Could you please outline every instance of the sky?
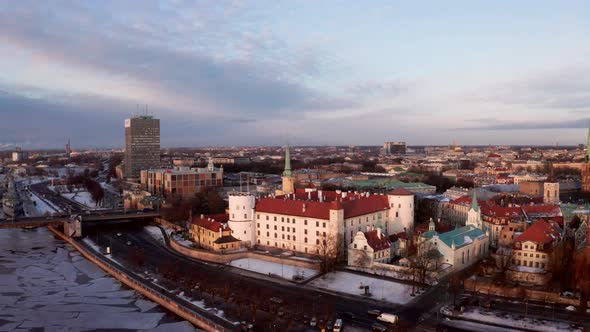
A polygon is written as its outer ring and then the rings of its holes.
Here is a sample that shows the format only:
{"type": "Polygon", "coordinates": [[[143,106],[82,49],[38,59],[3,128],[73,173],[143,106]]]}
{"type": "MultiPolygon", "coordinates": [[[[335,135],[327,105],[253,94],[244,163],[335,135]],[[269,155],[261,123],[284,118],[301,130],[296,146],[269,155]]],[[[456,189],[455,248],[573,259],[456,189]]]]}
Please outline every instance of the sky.
{"type": "Polygon", "coordinates": [[[465,145],[496,144],[577,144],[585,142],[590,115],[590,1],[276,1],[169,0],[33,1],[0,1],[0,150],[21,146],[26,149],[62,148],[70,137],[73,148],[116,147],[124,146],[124,119],[146,112],[160,118],[162,147],[270,145],[379,145],[388,140],[406,141],[408,145],[447,145],[454,140],[465,145]]]}

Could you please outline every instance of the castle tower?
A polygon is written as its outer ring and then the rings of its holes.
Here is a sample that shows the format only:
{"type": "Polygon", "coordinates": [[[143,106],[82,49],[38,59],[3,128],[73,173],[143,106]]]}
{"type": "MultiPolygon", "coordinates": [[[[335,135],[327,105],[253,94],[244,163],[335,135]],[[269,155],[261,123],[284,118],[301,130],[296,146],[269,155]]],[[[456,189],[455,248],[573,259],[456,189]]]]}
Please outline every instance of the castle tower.
{"type": "Polygon", "coordinates": [[[471,206],[468,212],[468,217],[466,223],[466,225],[471,225],[475,227],[483,230],[482,225],[481,209],[480,208],[477,199],[476,191],[474,188],[471,206]]]}
{"type": "Polygon", "coordinates": [[[588,131],[587,146],[586,150],[585,163],[583,166],[582,171],[582,189],[581,191],[586,193],[590,193],[590,127],[589,125],[588,131]]]}
{"type": "Polygon", "coordinates": [[[249,247],[255,245],[256,241],[255,236],[255,223],[254,219],[255,211],[255,198],[252,194],[245,192],[230,192],[228,195],[229,207],[228,205],[229,213],[229,218],[228,225],[233,231],[232,235],[236,238],[242,241],[244,246],[249,247]]]}
{"type": "Polygon", "coordinates": [[[543,184],[544,190],[544,200],[543,198],[544,203],[549,204],[554,204],[559,203],[560,199],[559,196],[560,186],[558,182],[556,181],[552,181],[550,182],[546,182],[543,184]]]}
{"type": "Polygon", "coordinates": [[[388,193],[389,215],[385,227],[385,233],[388,234],[396,233],[404,231],[413,231],[414,227],[414,194],[408,190],[403,188],[398,188],[388,193]]]}
{"type": "Polygon", "coordinates": [[[295,179],[292,176],[291,166],[290,153],[290,148],[287,144],[285,152],[285,166],[282,178],[282,190],[283,194],[287,194],[294,193],[294,183],[295,179]]]}

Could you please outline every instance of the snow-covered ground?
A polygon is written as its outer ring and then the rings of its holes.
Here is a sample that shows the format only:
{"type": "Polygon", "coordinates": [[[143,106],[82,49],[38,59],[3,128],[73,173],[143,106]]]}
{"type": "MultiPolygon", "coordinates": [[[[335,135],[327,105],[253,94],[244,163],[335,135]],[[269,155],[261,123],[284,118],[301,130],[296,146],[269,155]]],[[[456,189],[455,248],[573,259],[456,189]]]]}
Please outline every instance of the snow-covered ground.
{"type": "Polygon", "coordinates": [[[185,240],[182,236],[181,234],[172,234],[171,236],[175,241],[183,246],[190,248],[193,248],[194,246],[194,242],[189,240],[185,240]]]}
{"type": "Polygon", "coordinates": [[[63,193],[62,196],[66,198],[77,202],[91,209],[104,209],[101,207],[97,206],[95,202],[93,201],[90,193],[86,191],[78,191],[80,192],[72,193],[63,193]]]}
{"type": "Polygon", "coordinates": [[[193,331],[192,326],[186,322],[178,322],[161,310],[155,303],[146,300],[134,291],[126,289],[115,279],[87,260],[67,244],[56,240],[47,229],[39,228],[34,231],[10,230],[0,230],[0,252],[2,256],[2,262],[0,266],[0,306],[2,310],[0,321],[0,331],[16,331],[35,330],[58,331],[115,330],[120,329],[166,331],[193,331]]]}
{"type": "Polygon", "coordinates": [[[363,286],[369,286],[373,299],[384,301],[397,304],[405,304],[415,298],[410,295],[412,291],[412,286],[392,281],[375,278],[347,272],[331,272],[323,276],[312,281],[309,285],[321,288],[340,292],[355,295],[363,295],[365,290],[358,287],[363,286]]]}
{"type": "MultiPolygon", "coordinates": [[[[303,279],[308,279],[316,275],[320,272],[318,271],[310,269],[297,267],[286,264],[275,263],[251,258],[245,258],[236,260],[230,262],[229,265],[243,269],[256,272],[267,275],[271,274],[286,279],[293,280],[293,277],[299,275],[303,277],[303,279]]],[[[287,264],[289,259],[284,259],[287,264]]]]}
{"type": "Polygon", "coordinates": [[[582,329],[576,329],[571,327],[569,323],[556,321],[527,318],[523,318],[507,314],[503,314],[501,315],[497,312],[485,310],[481,310],[478,308],[466,308],[464,312],[454,315],[450,307],[444,307],[440,310],[443,314],[477,321],[485,323],[491,323],[509,327],[512,327],[537,331],[542,332],[553,332],[568,331],[573,332],[578,331],[582,332],[582,329]]]}
{"type": "Polygon", "coordinates": [[[147,232],[155,239],[159,241],[160,243],[164,244],[165,242],[164,236],[163,235],[161,229],[155,226],[147,226],[143,229],[147,232]]]}
{"type": "Polygon", "coordinates": [[[29,198],[34,202],[35,202],[35,206],[34,206],[36,211],[35,215],[38,216],[42,216],[48,214],[52,214],[57,212],[61,212],[61,210],[56,207],[56,206],[45,201],[40,198],[37,194],[33,193],[32,192],[32,197],[29,198]]]}

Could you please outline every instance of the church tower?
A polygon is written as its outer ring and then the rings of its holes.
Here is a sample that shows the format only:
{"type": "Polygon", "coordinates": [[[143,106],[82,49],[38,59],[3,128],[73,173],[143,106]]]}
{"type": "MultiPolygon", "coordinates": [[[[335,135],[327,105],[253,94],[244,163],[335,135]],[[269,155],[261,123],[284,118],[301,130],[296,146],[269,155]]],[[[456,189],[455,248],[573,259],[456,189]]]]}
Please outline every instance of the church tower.
{"type": "Polygon", "coordinates": [[[477,198],[476,191],[477,190],[473,189],[473,194],[471,206],[468,212],[468,217],[466,223],[467,226],[470,225],[483,230],[482,219],[481,214],[481,210],[478,203],[477,198]]]}
{"type": "Polygon", "coordinates": [[[282,190],[283,194],[287,194],[294,193],[294,179],[292,176],[291,165],[290,152],[290,148],[287,144],[285,152],[285,164],[284,171],[282,177],[282,190]]]}
{"type": "Polygon", "coordinates": [[[585,162],[582,169],[582,192],[589,193],[590,193],[590,127],[589,125],[588,132],[587,145],[585,158],[585,162]]]}

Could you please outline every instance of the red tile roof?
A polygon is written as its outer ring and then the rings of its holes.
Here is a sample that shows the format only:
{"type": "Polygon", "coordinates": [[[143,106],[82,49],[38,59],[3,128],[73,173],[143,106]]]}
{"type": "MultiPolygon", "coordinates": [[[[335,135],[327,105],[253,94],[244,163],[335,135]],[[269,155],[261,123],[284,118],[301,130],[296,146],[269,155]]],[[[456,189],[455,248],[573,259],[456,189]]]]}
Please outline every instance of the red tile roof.
{"type": "Polygon", "coordinates": [[[493,206],[482,206],[481,210],[483,218],[486,219],[491,218],[497,224],[506,224],[510,221],[520,220],[524,218],[524,213],[521,207],[503,207],[495,205],[493,206]]]}
{"type": "Polygon", "coordinates": [[[396,189],[388,193],[388,195],[401,196],[407,196],[414,195],[414,193],[402,187],[398,188],[396,188],[396,189]]]}
{"type": "Polygon", "coordinates": [[[381,233],[376,230],[371,230],[373,231],[364,232],[364,234],[370,247],[374,249],[375,251],[379,251],[388,249],[391,247],[390,243],[385,235],[381,233]]]}
{"type": "Polygon", "coordinates": [[[406,232],[400,232],[395,234],[389,235],[389,238],[390,242],[396,242],[398,239],[407,240],[408,237],[406,232]]]}
{"type": "Polygon", "coordinates": [[[258,200],[256,204],[256,211],[260,212],[305,217],[329,220],[330,210],[338,210],[343,209],[345,219],[385,210],[389,208],[388,199],[386,195],[370,195],[367,197],[361,197],[358,195],[349,195],[341,201],[339,200],[319,202],[314,200],[288,199],[284,197],[270,198],[263,198],[258,200]]]}
{"type": "Polygon", "coordinates": [[[553,242],[556,239],[560,237],[559,231],[551,225],[548,221],[541,219],[533,224],[528,228],[519,236],[515,240],[515,242],[524,242],[529,241],[537,243],[541,243],[545,244],[553,242]]]}
{"type": "MultiPolygon", "coordinates": [[[[454,228],[453,226],[445,224],[441,222],[435,222],[435,230],[439,233],[444,233],[453,230],[454,228]]],[[[429,231],[429,227],[430,221],[426,221],[416,226],[414,232],[416,234],[421,234],[429,231]]]]}
{"type": "Polygon", "coordinates": [[[191,223],[203,228],[210,230],[210,231],[219,232],[221,229],[225,231],[232,231],[226,223],[229,219],[229,216],[225,214],[219,214],[217,215],[207,215],[202,217],[204,218],[198,217],[192,217],[191,223]]]}

